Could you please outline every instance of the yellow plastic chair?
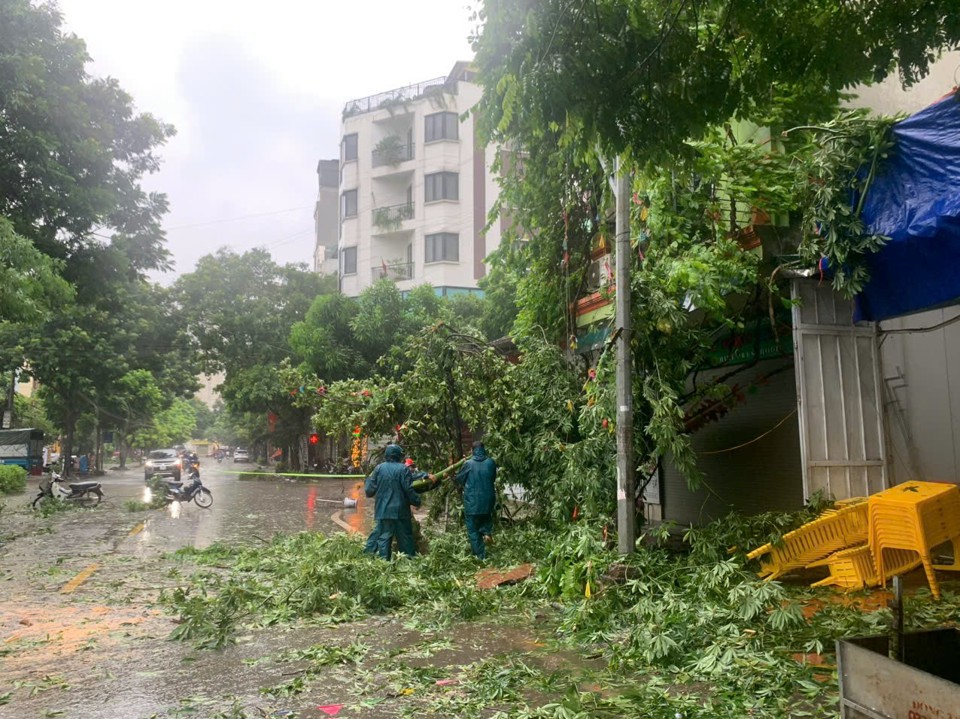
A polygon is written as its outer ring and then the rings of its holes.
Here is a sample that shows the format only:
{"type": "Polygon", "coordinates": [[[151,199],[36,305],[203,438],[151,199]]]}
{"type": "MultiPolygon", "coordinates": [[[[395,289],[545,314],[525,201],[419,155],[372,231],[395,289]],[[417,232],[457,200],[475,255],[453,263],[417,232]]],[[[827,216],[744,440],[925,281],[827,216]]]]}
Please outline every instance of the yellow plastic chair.
{"type": "Polygon", "coordinates": [[[774,579],[792,569],[806,567],[812,562],[822,559],[840,550],[866,543],[868,539],[868,503],[862,502],[847,504],[836,509],[826,511],[817,518],[786,534],[778,545],[768,543],[747,554],[748,559],[762,558],[761,569],[758,575],[768,580],[774,579]]]}
{"type": "Polygon", "coordinates": [[[923,565],[930,589],[935,598],[940,598],[940,589],[936,578],[931,552],[934,547],[960,537],[960,488],[952,484],[911,481],[871,496],[868,500],[869,528],[869,543],[873,553],[876,573],[884,583],[886,578],[893,575],[887,571],[888,550],[908,550],[916,553],[923,565]]]}
{"type": "MultiPolygon", "coordinates": [[[[829,576],[822,580],[812,583],[812,587],[833,585],[841,587],[848,591],[877,586],[882,583],[876,572],[874,557],[869,545],[863,545],[837,552],[827,558],[810,564],[809,567],[827,566],[830,572],[829,576]]],[[[889,550],[887,556],[885,580],[899,574],[911,571],[922,564],[916,552],[905,550],[889,550]]]]}

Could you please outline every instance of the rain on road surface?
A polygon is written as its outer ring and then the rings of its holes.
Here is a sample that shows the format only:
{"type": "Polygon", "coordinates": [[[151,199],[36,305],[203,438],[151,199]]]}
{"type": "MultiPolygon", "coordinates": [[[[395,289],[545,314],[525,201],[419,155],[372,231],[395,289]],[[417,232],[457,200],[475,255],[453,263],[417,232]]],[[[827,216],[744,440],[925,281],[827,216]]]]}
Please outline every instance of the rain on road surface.
{"type": "MultiPolygon", "coordinates": [[[[31,478],[26,495],[6,498],[0,518],[0,692],[0,718],[56,716],[90,719],[133,719],[167,711],[192,694],[219,697],[248,694],[266,683],[263,670],[246,665],[243,645],[218,653],[198,653],[188,645],[163,641],[173,628],[172,619],[150,605],[161,589],[177,587],[176,563],[163,556],[184,546],[205,547],[217,541],[234,542],[268,541],[274,534],[304,531],[336,532],[350,526],[364,532],[369,511],[362,498],[362,477],[301,482],[265,477],[260,480],[241,480],[235,472],[255,470],[253,466],[208,460],[202,466],[203,481],[215,498],[208,511],[191,504],[173,504],[163,510],[128,512],[124,502],[144,498],[145,484],[139,466],[123,472],[111,471],[101,478],[106,499],[97,509],[65,512],[43,518],[28,508],[36,492],[37,478],[31,478]],[[345,509],[344,497],[360,499],[358,509],[345,509]]],[[[318,642],[323,629],[296,634],[275,631],[256,640],[258,654],[300,643],[318,642]]]]}

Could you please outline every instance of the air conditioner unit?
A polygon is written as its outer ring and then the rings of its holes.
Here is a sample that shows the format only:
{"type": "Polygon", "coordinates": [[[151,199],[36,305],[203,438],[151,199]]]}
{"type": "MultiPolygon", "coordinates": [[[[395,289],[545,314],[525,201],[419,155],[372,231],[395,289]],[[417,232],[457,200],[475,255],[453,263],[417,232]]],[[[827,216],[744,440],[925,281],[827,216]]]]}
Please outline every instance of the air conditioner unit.
{"type": "Polygon", "coordinates": [[[588,268],[586,286],[588,291],[593,291],[599,287],[599,275],[600,273],[599,262],[595,260],[591,262],[588,268]]]}
{"type": "Polygon", "coordinates": [[[605,254],[593,260],[592,260],[588,270],[587,283],[588,290],[595,291],[605,287],[612,283],[613,273],[612,256],[609,254],[605,254]]]}

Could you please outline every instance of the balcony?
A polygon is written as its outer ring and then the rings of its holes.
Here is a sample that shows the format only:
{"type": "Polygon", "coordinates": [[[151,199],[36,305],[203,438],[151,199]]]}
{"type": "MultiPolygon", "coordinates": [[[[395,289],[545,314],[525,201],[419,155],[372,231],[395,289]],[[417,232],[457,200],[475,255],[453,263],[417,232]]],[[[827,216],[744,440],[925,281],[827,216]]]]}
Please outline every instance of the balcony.
{"type": "Polygon", "coordinates": [[[375,266],[371,268],[372,276],[372,281],[376,282],[382,279],[388,279],[394,282],[413,279],[414,273],[414,263],[406,263],[390,262],[375,266]]]}
{"type": "Polygon", "coordinates": [[[399,107],[405,107],[407,103],[418,99],[426,95],[442,92],[448,84],[449,78],[444,76],[415,84],[347,102],[344,107],[342,115],[344,119],[353,116],[374,111],[380,109],[395,110],[399,107]]]}
{"type": "Polygon", "coordinates": [[[378,207],[372,210],[372,222],[375,228],[381,233],[389,233],[398,231],[401,227],[403,222],[414,218],[414,207],[413,203],[404,203],[402,204],[378,207]]]}
{"type": "Polygon", "coordinates": [[[415,155],[415,143],[404,143],[397,138],[392,136],[380,142],[372,152],[372,167],[375,168],[385,166],[395,166],[401,163],[414,159],[415,155]]]}

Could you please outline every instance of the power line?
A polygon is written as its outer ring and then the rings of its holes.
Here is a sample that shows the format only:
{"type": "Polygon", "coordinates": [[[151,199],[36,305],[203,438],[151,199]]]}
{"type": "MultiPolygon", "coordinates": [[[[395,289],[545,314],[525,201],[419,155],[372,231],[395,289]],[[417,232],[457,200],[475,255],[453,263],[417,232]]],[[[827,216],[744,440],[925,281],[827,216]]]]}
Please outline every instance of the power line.
{"type": "Polygon", "coordinates": [[[164,228],[167,232],[179,230],[219,224],[276,215],[308,209],[313,207],[312,203],[311,205],[302,206],[279,210],[218,219],[183,225],[166,228],[164,228]]]}
{"type": "MultiPolygon", "coordinates": [[[[245,220],[278,215],[312,208],[313,204],[273,211],[231,217],[163,228],[164,232],[168,232],[233,222],[245,220]]],[[[91,231],[87,234],[106,240],[112,240],[111,236],[105,235],[95,231],[91,231]]]]}

